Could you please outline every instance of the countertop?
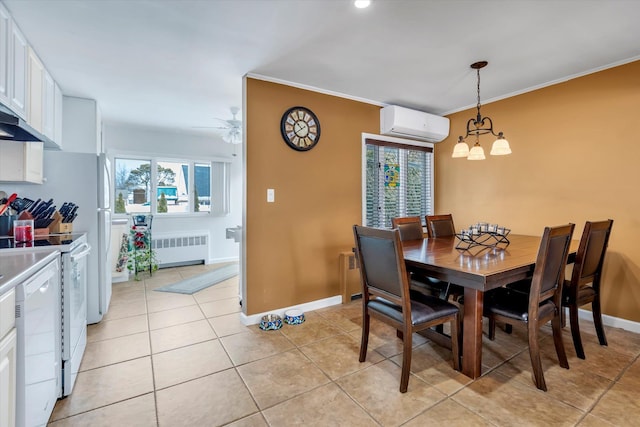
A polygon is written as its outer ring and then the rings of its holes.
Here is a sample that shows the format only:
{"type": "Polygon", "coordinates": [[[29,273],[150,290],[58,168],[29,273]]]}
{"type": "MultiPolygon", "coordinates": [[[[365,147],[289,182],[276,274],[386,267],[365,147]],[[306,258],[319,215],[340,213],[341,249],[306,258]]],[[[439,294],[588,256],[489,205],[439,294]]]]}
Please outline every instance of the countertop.
{"type": "Polygon", "coordinates": [[[60,256],[60,252],[57,250],[34,252],[6,253],[4,255],[0,249],[0,273],[2,276],[0,279],[0,295],[10,290],[35,273],[50,262],[60,256]]]}

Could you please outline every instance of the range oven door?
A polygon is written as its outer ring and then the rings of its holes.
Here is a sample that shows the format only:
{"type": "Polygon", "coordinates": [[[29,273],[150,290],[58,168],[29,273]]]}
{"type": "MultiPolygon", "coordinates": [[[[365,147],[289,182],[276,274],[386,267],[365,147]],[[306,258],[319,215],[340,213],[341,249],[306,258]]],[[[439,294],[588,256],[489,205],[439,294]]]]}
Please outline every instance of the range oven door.
{"type": "Polygon", "coordinates": [[[62,254],[63,265],[62,274],[62,335],[63,397],[71,394],[84,352],[86,347],[87,333],[87,258],[91,251],[91,246],[84,242],[71,252],[62,254]]]}

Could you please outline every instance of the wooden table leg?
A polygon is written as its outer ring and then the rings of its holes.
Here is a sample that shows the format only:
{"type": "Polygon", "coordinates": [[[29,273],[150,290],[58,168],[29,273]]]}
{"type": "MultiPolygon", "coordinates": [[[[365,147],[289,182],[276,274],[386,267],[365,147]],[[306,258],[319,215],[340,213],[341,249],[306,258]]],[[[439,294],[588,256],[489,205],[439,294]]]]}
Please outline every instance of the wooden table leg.
{"type": "Polygon", "coordinates": [[[482,324],[483,302],[484,292],[472,288],[464,287],[464,294],[463,335],[462,350],[462,372],[469,377],[474,379],[481,376],[482,344],[482,324]]]}

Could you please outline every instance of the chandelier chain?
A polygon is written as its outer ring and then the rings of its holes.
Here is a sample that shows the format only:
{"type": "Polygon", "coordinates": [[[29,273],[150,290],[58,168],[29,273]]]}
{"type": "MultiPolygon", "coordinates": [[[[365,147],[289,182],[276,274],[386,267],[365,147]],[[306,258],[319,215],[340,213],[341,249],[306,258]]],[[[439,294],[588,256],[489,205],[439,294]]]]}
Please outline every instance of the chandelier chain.
{"type": "Polygon", "coordinates": [[[477,69],[477,103],[478,119],[480,116],[480,110],[481,106],[480,95],[480,69],[477,69]]]}

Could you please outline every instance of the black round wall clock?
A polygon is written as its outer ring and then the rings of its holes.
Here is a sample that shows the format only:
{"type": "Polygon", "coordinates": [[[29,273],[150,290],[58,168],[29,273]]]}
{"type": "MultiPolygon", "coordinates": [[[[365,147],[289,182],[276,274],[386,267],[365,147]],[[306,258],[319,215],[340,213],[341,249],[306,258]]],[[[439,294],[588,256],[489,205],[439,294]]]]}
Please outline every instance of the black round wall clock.
{"type": "Polygon", "coordinates": [[[283,138],[288,145],[295,150],[300,151],[306,151],[310,150],[316,146],[320,137],[320,124],[315,114],[306,107],[297,106],[288,109],[281,118],[281,133],[283,138]]]}

